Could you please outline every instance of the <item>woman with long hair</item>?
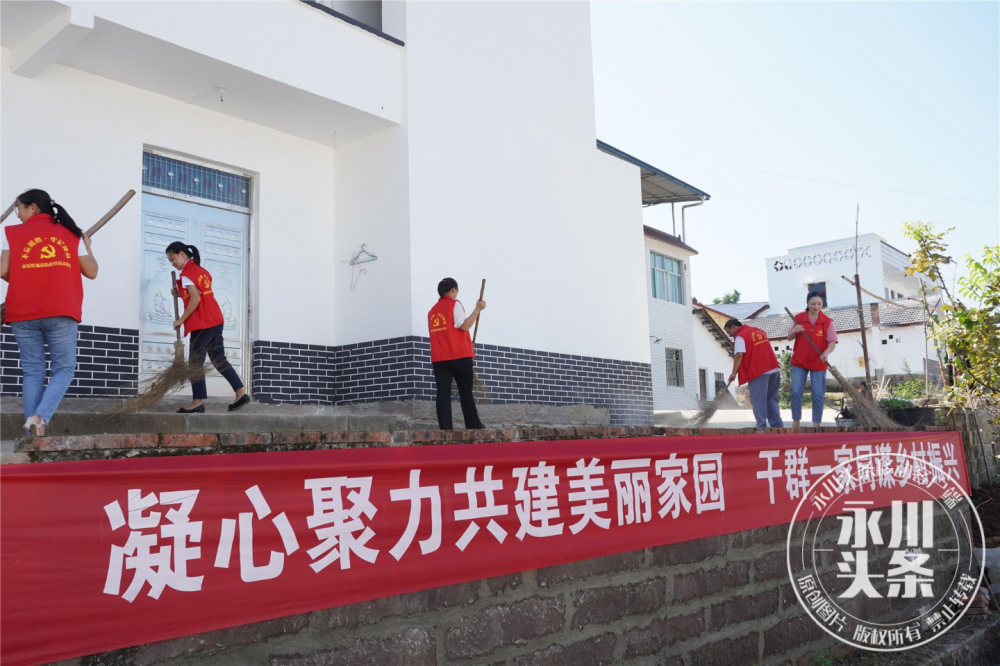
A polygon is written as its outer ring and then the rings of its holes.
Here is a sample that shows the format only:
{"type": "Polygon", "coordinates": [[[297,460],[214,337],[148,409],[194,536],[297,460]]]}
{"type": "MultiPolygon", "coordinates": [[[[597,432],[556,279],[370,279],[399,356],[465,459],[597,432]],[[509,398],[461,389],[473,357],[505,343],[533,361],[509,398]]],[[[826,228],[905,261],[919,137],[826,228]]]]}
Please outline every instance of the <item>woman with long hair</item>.
{"type": "MultiPolygon", "coordinates": [[[[234,411],[251,402],[238,375],[226,358],[223,338],[224,316],[212,290],[212,275],[201,266],[200,253],[197,247],[176,241],[166,247],[166,255],[171,264],[180,271],[180,276],[172,292],[175,297],[180,294],[186,309],[173,324],[175,330],[183,325],[185,335],[190,334],[189,363],[202,370],[207,355],[216,369],[229,382],[235,393],[235,401],[229,407],[229,411],[234,411]]],[[[207,388],[203,371],[192,382],[193,401],[187,406],[179,409],[177,413],[203,413],[205,409],[203,402],[207,397],[207,388]]]]}
{"type": "Polygon", "coordinates": [[[92,253],[90,240],[75,223],[72,217],[43,190],[31,189],[17,197],[17,215],[22,223],[5,229],[0,257],[0,277],[8,282],[5,319],[10,324],[18,346],[23,376],[23,403],[26,434],[43,435],[75,374],[78,324],[81,320],[83,294],[82,275],[94,280],[98,273],[98,264],[92,253]],[[46,346],[51,359],[51,378],[46,386],[46,346]]]}
{"type": "Polygon", "coordinates": [[[827,359],[837,345],[838,339],[834,323],[823,311],[824,301],[823,294],[817,291],[810,291],[807,295],[807,309],[795,315],[793,325],[788,334],[787,340],[795,340],[791,362],[791,408],[794,427],[799,427],[801,418],[803,398],[807,376],[811,379],[812,419],[814,427],[821,427],[824,404],[826,381],[827,359]],[[820,353],[805,339],[806,335],[813,340],[820,353]]]}

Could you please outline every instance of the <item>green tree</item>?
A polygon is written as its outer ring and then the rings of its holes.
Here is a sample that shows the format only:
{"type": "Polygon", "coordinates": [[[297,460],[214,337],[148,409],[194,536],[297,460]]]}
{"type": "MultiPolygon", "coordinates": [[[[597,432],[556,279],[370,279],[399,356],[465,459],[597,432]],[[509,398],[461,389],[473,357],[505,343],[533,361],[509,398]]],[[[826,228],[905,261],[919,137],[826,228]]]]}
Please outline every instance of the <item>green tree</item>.
{"type": "Polygon", "coordinates": [[[741,294],[738,290],[734,289],[732,292],[724,294],[721,298],[717,298],[713,299],[713,304],[735,304],[740,302],[741,294]]]}
{"type": "Polygon", "coordinates": [[[958,297],[950,292],[942,274],[942,267],[954,262],[947,252],[945,237],[952,229],[938,231],[934,224],[923,222],[904,223],[904,235],[917,243],[917,249],[911,256],[911,265],[907,269],[907,275],[923,274],[932,282],[932,292],[942,297],[941,305],[936,313],[931,313],[930,336],[952,361],[955,382],[950,388],[951,396],[959,405],[987,408],[994,423],[1000,424],[1000,245],[984,246],[980,257],[965,256],[965,261],[969,276],[958,279],[958,297]]]}

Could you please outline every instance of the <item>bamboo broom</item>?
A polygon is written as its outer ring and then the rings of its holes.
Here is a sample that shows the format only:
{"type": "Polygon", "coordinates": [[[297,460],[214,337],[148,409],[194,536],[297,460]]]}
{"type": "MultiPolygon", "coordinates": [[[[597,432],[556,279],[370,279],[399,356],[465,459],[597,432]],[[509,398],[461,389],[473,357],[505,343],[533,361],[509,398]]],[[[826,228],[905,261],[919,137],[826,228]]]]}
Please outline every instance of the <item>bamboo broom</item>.
{"type": "MultiPolygon", "coordinates": [[[[138,394],[108,413],[119,413],[139,411],[154,406],[169,393],[187,382],[197,378],[204,371],[202,367],[189,364],[184,360],[184,348],[180,326],[176,330],[177,339],[174,343],[174,359],[170,366],[144,382],[138,394]]],[[[174,295],[173,301],[175,320],[179,319],[178,296],[174,295]]],[[[177,285],[176,273],[171,271],[171,294],[177,285]]]]}
{"type": "Polygon", "coordinates": [[[726,395],[732,382],[730,381],[725,387],[718,392],[716,396],[691,419],[686,425],[686,427],[700,427],[709,421],[721,405],[722,401],[726,395]]]}
{"type": "MultiPolygon", "coordinates": [[[[827,361],[830,372],[851,398],[854,413],[858,422],[865,428],[875,428],[892,430],[900,429],[899,424],[889,419],[881,409],[864,395],[854,386],[831,364],[827,361]]],[[[822,354],[815,343],[809,336],[805,335],[804,337],[818,354],[822,354]]],[[[795,316],[786,306],[785,310],[795,323],[795,316]]],[[[862,327],[864,322],[859,322],[862,327]]]]}
{"type": "MultiPolygon", "coordinates": [[[[86,231],[86,236],[91,237],[95,234],[128,203],[135,194],[135,191],[130,189],[108,212],[86,231]]],[[[5,322],[5,303],[0,306],[0,326],[5,322]]],[[[16,200],[5,212],[3,216],[5,218],[16,207],[16,200]]]]}

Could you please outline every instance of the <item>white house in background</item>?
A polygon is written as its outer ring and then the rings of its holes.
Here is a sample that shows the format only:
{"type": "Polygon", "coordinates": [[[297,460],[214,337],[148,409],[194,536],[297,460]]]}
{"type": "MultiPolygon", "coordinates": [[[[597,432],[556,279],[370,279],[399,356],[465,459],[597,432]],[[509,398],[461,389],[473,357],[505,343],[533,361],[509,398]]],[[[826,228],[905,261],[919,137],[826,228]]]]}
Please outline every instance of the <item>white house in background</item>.
{"type": "MultiPolygon", "coordinates": [[[[863,378],[865,374],[856,288],[841,278],[854,276],[854,238],[791,249],[785,256],[767,259],[769,301],[726,305],[696,304],[696,315],[721,327],[728,318],[736,318],[766,331],[776,354],[792,350],[793,343],[785,339],[793,321],[783,310],[787,307],[794,313],[803,311],[808,291],[816,290],[825,293],[828,313],[838,330],[839,343],[830,360],[847,378],[863,378]]],[[[858,272],[863,288],[872,294],[862,292],[863,322],[867,337],[869,361],[874,377],[912,375],[923,376],[926,367],[931,378],[936,378],[939,371],[935,347],[926,339],[924,306],[919,296],[921,277],[904,275],[910,258],[874,233],[858,237],[858,272]]],[[[934,297],[927,301],[932,312],[940,305],[940,298],[934,297]]]]}
{"type": "MultiPolygon", "coordinates": [[[[652,422],[652,376],[664,374],[664,360],[650,358],[648,273],[636,259],[643,244],[642,205],[705,200],[707,195],[596,140],[589,3],[298,2],[17,2],[1,1],[2,208],[28,187],[46,188],[83,226],[97,219],[130,188],[140,193],[94,241],[102,275],[85,287],[79,373],[70,395],[123,395],[172,358],[169,270],[162,249],[176,239],[199,245],[226,316],[226,352],[258,401],[333,403],[434,398],[425,319],[442,277],[456,277],[467,306],[486,277],[488,309],[479,331],[477,368],[496,402],[592,403],[610,406],[613,424],[652,422]]],[[[0,368],[0,393],[19,394],[21,380],[15,363],[0,368]]],[[[216,377],[209,391],[229,391],[216,377]]]]}

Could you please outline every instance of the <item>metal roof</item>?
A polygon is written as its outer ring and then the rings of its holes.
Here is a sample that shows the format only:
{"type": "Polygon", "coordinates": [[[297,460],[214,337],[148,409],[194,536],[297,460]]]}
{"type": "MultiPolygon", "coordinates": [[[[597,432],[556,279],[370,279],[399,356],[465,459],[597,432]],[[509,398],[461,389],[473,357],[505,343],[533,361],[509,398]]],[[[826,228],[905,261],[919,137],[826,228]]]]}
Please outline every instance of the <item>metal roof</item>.
{"type": "Polygon", "coordinates": [[[712,304],[698,303],[701,307],[727,317],[739,319],[752,319],[761,311],[768,307],[768,302],[744,302],[746,303],[724,304],[712,304]]]}
{"type": "MultiPolygon", "coordinates": [[[[914,299],[899,300],[899,306],[878,302],[879,326],[897,326],[920,325],[924,323],[925,317],[921,301],[914,299]]],[[[785,314],[760,317],[744,322],[765,331],[770,339],[786,338],[793,321],[785,314]]],[[[848,332],[861,330],[858,323],[858,306],[842,306],[823,310],[833,322],[838,332],[848,332]]],[[[865,328],[872,328],[870,303],[863,308],[865,328]]],[[[935,312],[940,304],[940,297],[927,300],[932,313],[935,312]]]]}
{"type": "Polygon", "coordinates": [[[692,202],[710,200],[710,195],[705,192],[686,183],[655,167],[636,158],[602,141],[597,140],[597,147],[601,151],[630,163],[640,168],[642,188],[642,202],[645,207],[665,203],[692,202]]]}

